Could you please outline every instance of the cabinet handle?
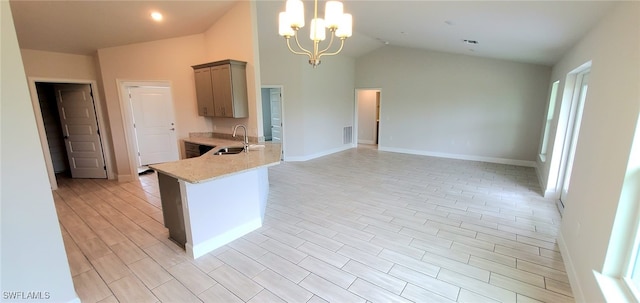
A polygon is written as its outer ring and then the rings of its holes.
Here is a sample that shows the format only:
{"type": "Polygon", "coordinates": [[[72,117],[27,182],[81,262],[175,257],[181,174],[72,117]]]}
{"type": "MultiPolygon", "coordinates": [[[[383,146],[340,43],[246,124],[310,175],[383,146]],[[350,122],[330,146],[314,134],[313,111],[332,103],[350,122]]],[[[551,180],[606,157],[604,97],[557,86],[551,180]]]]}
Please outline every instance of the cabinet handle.
{"type": "Polygon", "coordinates": [[[175,131],[175,128],[172,128],[169,130],[174,131],[175,131]]]}

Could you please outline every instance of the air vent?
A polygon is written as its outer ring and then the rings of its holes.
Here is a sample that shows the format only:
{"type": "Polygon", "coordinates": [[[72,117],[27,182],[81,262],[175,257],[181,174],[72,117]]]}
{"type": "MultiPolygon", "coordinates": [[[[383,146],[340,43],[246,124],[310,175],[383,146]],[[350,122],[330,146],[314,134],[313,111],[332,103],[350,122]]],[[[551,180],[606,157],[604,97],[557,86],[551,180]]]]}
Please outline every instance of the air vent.
{"type": "Polygon", "coordinates": [[[351,126],[347,126],[343,128],[343,144],[350,144],[352,143],[352,139],[353,127],[351,126]]]}

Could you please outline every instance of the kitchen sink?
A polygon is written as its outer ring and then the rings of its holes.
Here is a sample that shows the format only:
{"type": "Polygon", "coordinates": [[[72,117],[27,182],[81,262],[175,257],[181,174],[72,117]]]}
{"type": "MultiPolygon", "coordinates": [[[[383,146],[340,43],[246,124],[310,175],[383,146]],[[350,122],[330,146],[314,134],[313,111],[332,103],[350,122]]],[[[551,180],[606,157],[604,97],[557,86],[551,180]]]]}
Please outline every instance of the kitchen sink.
{"type": "Polygon", "coordinates": [[[214,152],[214,155],[223,155],[234,154],[238,154],[244,151],[244,147],[224,147],[214,152]]]}

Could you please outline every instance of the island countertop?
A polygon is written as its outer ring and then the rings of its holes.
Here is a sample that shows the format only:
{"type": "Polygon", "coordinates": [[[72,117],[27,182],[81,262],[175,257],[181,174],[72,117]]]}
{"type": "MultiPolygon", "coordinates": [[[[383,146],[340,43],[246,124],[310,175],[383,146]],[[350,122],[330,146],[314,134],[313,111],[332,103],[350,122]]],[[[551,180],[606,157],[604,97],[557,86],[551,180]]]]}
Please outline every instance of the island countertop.
{"type": "Polygon", "coordinates": [[[202,183],[234,174],[258,168],[275,165],[280,163],[281,151],[281,145],[278,143],[261,143],[258,145],[251,145],[248,152],[243,152],[236,154],[218,155],[214,155],[215,151],[221,148],[228,147],[242,146],[242,142],[213,138],[191,137],[183,140],[185,141],[200,144],[215,146],[214,149],[198,157],[170,162],[151,165],[149,166],[155,170],[184,181],[191,183],[202,183]]]}

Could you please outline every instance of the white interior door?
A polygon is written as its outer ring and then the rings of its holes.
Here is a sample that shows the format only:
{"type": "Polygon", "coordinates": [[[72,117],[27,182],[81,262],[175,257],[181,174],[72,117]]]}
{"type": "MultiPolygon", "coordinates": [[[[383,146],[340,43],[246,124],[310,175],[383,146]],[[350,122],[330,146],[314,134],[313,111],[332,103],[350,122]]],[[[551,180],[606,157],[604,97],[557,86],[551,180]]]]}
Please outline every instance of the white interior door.
{"type": "Polygon", "coordinates": [[[270,91],[270,102],[271,116],[271,120],[272,142],[282,142],[282,119],[281,96],[281,90],[278,88],[271,88],[270,91]]]}
{"type": "Polygon", "coordinates": [[[563,182],[560,199],[562,202],[563,208],[570,184],[570,179],[574,161],[576,148],[581,121],[584,106],[584,102],[587,94],[589,72],[578,74],[576,81],[576,88],[573,94],[578,97],[574,99],[575,105],[572,105],[572,114],[570,115],[569,122],[570,127],[567,131],[567,135],[571,136],[564,142],[569,142],[569,147],[565,164],[565,169],[563,175],[563,182]]]}
{"type": "Polygon", "coordinates": [[[54,86],[63,134],[72,178],[107,178],[106,169],[97,121],[94,103],[91,92],[91,88],[89,84],[58,84],[54,86]]]}
{"type": "Polygon", "coordinates": [[[175,161],[179,159],[179,155],[175,130],[175,125],[171,95],[169,87],[129,87],[130,104],[133,115],[133,122],[138,159],[138,166],[166,162],[175,161]]]}

